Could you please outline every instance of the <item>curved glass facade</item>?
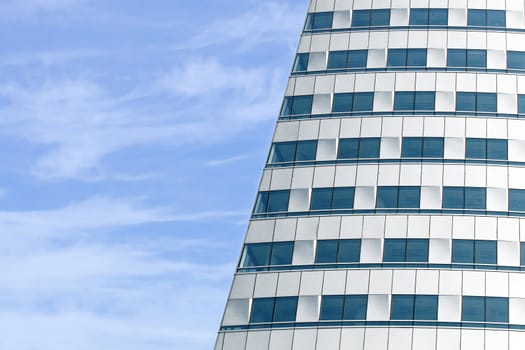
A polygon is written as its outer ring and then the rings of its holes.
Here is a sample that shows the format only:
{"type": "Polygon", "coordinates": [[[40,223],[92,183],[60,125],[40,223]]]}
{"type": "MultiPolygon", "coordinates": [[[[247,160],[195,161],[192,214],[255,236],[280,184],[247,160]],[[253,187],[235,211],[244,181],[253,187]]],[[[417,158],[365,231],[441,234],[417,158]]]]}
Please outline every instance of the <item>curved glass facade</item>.
{"type": "Polygon", "coordinates": [[[525,2],[506,0],[311,0],[308,12],[240,258],[217,339],[215,350],[522,350],[525,339],[525,2]]]}

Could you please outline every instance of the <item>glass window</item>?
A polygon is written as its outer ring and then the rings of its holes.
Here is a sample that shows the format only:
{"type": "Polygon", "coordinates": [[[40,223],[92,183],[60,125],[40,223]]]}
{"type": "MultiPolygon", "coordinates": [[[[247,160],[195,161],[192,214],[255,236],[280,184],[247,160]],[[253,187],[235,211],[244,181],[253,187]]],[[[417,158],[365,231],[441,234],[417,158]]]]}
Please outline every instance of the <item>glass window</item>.
{"type": "Polygon", "coordinates": [[[429,21],[429,10],[427,9],[412,8],[411,10],[410,8],[410,17],[409,24],[412,25],[428,25],[429,21]]]}
{"type": "Polygon", "coordinates": [[[467,67],[471,67],[486,68],[487,65],[486,50],[467,50],[467,67]]]}
{"type": "Polygon", "coordinates": [[[487,22],[486,14],[487,12],[486,10],[474,9],[469,9],[468,12],[468,26],[486,26],[487,22]]]}
{"type": "Polygon", "coordinates": [[[355,189],[352,187],[342,187],[338,188],[334,188],[332,203],[332,209],[349,209],[353,208],[354,202],[354,195],[355,189]]]}
{"type": "Polygon", "coordinates": [[[423,149],[423,138],[417,137],[404,137],[402,140],[402,149],[401,154],[403,158],[421,158],[423,149]]]}
{"type": "Polygon", "coordinates": [[[347,295],[345,298],[344,312],[343,319],[346,320],[366,320],[368,295],[347,295]]]}
{"type": "Polygon", "coordinates": [[[256,201],[254,212],[257,213],[263,213],[267,212],[268,202],[269,192],[263,191],[265,192],[259,192],[256,201]]]}
{"type": "Polygon", "coordinates": [[[494,322],[509,323],[509,302],[508,298],[496,297],[486,297],[485,303],[486,311],[485,318],[486,322],[494,322]]]}
{"type": "Polygon", "coordinates": [[[413,320],[414,316],[414,295],[392,295],[391,308],[391,315],[390,320],[413,320]]]}
{"type": "Polygon", "coordinates": [[[252,308],[251,312],[250,323],[255,323],[272,322],[273,318],[274,302],[275,302],[274,298],[256,298],[258,299],[253,299],[252,304],[252,308]]]}
{"type": "Polygon", "coordinates": [[[465,201],[464,205],[465,209],[486,209],[486,188],[470,187],[464,187],[465,193],[464,197],[465,201]]]}
{"type": "Polygon", "coordinates": [[[419,208],[420,204],[420,187],[412,186],[399,186],[398,203],[398,208],[419,208]]]}
{"type": "Polygon", "coordinates": [[[415,98],[414,109],[420,111],[430,111],[435,109],[435,92],[431,92],[419,91],[415,93],[415,98]]]}
{"type": "Polygon", "coordinates": [[[509,210],[512,211],[525,211],[525,190],[519,189],[509,189],[509,210]]]}
{"type": "Polygon", "coordinates": [[[339,246],[337,260],[340,263],[360,262],[361,240],[357,239],[351,239],[349,240],[343,240],[339,241],[339,246]]]}
{"type": "Polygon", "coordinates": [[[429,9],[429,24],[432,25],[447,25],[448,23],[448,9],[429,9]]]}
{"type": "Polygon", "coordinates": [[[367,65],[368,50],[352,50],[348,52],[348,56],[347,67],[352,68],[365,68],[367,65]]]}
{"type": "Polygon", "coordinates": [[[378,158],[380,154],[380,145],[381,139],[379,138],[362,138],[360,139],[359,148],[359,158],[378,158]]]}
{"type": "Polygon", "coordinates": [[[293,97],[291,96],[289,96],[284,98],[280,114],[281,116],[290,115],[292,111],[293,101],[293,97]]]}
{"type": "Polygon", "coordinates": [[[316,156],[317,146],[317,141],[315,140],[310,140],[306,141],[301,141],[297,142],[297,148],[296,152],[295,161],[310,161],[315,160],[316,156]]]}
{"type": "Polygon", "coordinates": [[[474,240],[458,240],[454,239],[452,243],[452,263],[474,263],[474,240]]]}
{"type": "Polygon", "coordinates": [[[467,65],[467,57],[466,50],[462,49],[448,49],[447,54],[447,66],[450,67],[466,67],[467,65]]]}
{"type": "Polygon", "coordinates": [[[318,240],[317,243],[315,263],[337,263],[338,242],[337,240],[318,240]]]}
{"type": "Polygon", "coordinates": [[[360,93],[354,93],[353,106],[353,111],[356,112],[368,111],[372,111],[373,107],[373,102],[374,94],[371,92],[362,92],[360,93]]]}
{"type": "Polygon", "coordinates": [[[296,115],[309,114],[311,113],[313,98],[314,97],[310,95],[307,95],[303,96],[295,96],[293,100],[292,112],[291,113],[292,115],[296,115]]]}
{"type": "Polygon", "coordinates": [[[428,158],[443,158],[444,154],[444,138],[432,137],[427,137],[429,138],[424,138],[423,143],[423,157],[428,158]]]}
{"type": "Polygon", "coordinates": [[[309,14],[307,19],[306,30],[329,29],[332,27],[333,17],[333,12],[321,12],[319,13],[313,13],[309,14]]]}
{"type": "Polygon", "coordinates": [[[507,160],[508,158],[508,141],[504,139],[487,139],[487,159],[507,160]]]}
{"type": "Polygon", "coordinates": [[[506,27],[506,12],[503,10],[487,10],[487,26],[490,27],[506,27]]]}
{"type": "Polygon", "coordinates": [[[270,265],[289,265],[292,263],[292,259],[294,244],[294,242],[275,242],[272,246],[271,256],[270,261],[270,265]]]}
{"type": "Polygon", "coordinates": [[[290,162],[295,160],[296,147],[297,143],[295,142],[282,142],[273,144],[270,154],[270,163],[290,162]]]}
{"type": "Polygon", "coordinates": [[[520,264],[521,266],[525,266],[525,242],[520,242],[520,264]]]}
{"type": "Polygon", "coordinates": [[[329,53],[328,64],[328,69],[342,69],[347,67],[347,63],[348,51],[332,51],[329,53]]]}
{"type": "Polygon", "coordinates": [[[518,113],[523,114],[525,113],[525,95],[518,95],[518,113]]]}
{"type": "Polygon", "coordinates": [[[415,93],[413,92],[397,91],[399,92],[395,92],[394,101],[394,110],[397,111],[403,110],[404,111],[410,111],[414,109],[414,107],[415,93]]]}
{"type": "Polygon", "coordinates": [[[368,10],[354,10],[352,14],[352,27],[365,27],[369,26],[370,22],[370,11],[368,10]]]}
{"type": "Polygon", "coordinates": [[[466,141],[466,158],[469,159],[486,159],[487,155],[486,150],[487,150],[486,143],[486,139],[476,138],[467,138],[466,141]]]}
{"type": "Polygon", "coordinates": [[[343,112],[351,112],[353,109],[353,94],[351,93],[341,93],[337,94],[337,92],[334,96],[333,104],[332,108],[332,112],[336,113],[343,112]]]}
{"type": "Polygon", "coordinates": [[[384,239],[384,245],[383,262],[405,262],[406,252],[406,239],[384,239]]]}
{"type": "Polygon", "coordinates": [[[290,322],[295,321],[296,317],[297,308],[297,304],[298,298],[296,297],[278,297],[280,298],[275,298],[275,302],[273,320],[275,322],[290,322]]]}
{"type": "Polygon", "coordinates": [[[426,239],[407,239],[406,251],[406,255],[405,262],[428,262],[429,246],[429,241],[426,239]]]}
{"type": "Polygon", "coordinates": [[[287,211],[288,207],[289,197],[289,190],[281,190],[279,191],[272,191],[268,192],[268,203],[267,212],[283,212],[287,211]]]}
{"type": "Polygon", "coordinates": [[[246,267],[265,266],[269,265],[271,248],[271,243],[260,243],[258,244],[247,244],[244,249],[243,257],[242,259],[241,266],[246,267]]]}
{"type": "Polygon", "coordinates": [[[313,188],[311,198],[310,210],[327,210],[331,209],[332,205],[333,188],[313,188]]]}
{"type": "Polygon", "coordinates": [[[508,51],[507,54],[507,68],[510,69],[525,69],[525,52],[508,51]]]}
{"type": "Polygon", "coordinates": [[[390,67],[397,67],[406,66],[407,60],[407,49],[390,49],[388,50],[387,61],[387,66],[390,67]]]}
{"type": "Polygon", "coordinates": [[[427,50],[425,49],[408,49],[407,52],[407,60],[406,65],[409,67],[421,67],[426,66],[427,62],[427,50]]]}
{"type": "Polygon", "coordinates": [[[497,112],[497,95],[494,93],[477,93],[476,99],[476,103],[477,111],[484,112],[497,112]]]}
{"type": "Polygon", "coordinates": [[[376,10],[371,10],[370,13],[371,13],[370,20],[370,26],[388,26],[390,23],[390,10],[388,9],[380,9],[376,10]]]}
{"type": "Polygon", "coordinates": [[[293,72],[302,72],[307,71],[308,64],[309,60],[309,54],[307,53],[299,53],[301,54],[297,54],[294,64],[293,72]]]}
{"type": "Polygon", "coordinates": [[[381,186],[377,188],[376,208],[397,208],[398,198],[398,187],[394,186],[381,186]]]}
{"type": "Polygon", "coordinates": [[[340,139],[339,142],[338,153],[337,158],[340,159],[353,159],[358,158],[359,146],[359,139],[357,138],[353,138],[351,139],[340,139]]]}
{"type": "Polygon", "coordinates": [[[476,93],[470,92],[457,92],[456,95],[456,110],[459,111],[476,111],[476,93]]]}
{"type": "Polygon", "coordinates": [[[434,295],[415,295],[414,320],[437,320],[438,296],[434,295]]]}
{"type": "Polygon", "coordinates": [[[343,296],[323,296],[321,301],[321,305],[320,320],[342,320],[343,316],[344,301],[345,297],[343,296]]]}
{"type": "Polygon", "coordinates": [[[462,301],[462,321],[485,322],[485,298],[476,296],[463,296],[462,301]]]}
{"type": "Polygon", "coordinates": [[[443,187],[443,208],[452,209],[463,209],[464,205],[464,187],[443,187]]]}
{"type": "Polygon", "coordinates": [[[478,264],[497,264],[497,242],[489,240],[475,240],[474,243],[474,251],[475,255],[474,258],[474,262],[478,264]]]}

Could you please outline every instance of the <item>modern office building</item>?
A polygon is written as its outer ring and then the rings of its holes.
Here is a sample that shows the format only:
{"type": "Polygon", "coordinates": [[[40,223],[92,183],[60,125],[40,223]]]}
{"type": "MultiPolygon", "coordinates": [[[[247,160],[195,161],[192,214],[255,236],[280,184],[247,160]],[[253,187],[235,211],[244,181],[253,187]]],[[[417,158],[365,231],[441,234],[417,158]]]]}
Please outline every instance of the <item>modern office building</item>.
{"type": "Polygon", "coordinates": [[[484,350],[525,350],[525,0],[312,0],[309,9],[243,248],[216,343],[216,350],[484,350]]]}

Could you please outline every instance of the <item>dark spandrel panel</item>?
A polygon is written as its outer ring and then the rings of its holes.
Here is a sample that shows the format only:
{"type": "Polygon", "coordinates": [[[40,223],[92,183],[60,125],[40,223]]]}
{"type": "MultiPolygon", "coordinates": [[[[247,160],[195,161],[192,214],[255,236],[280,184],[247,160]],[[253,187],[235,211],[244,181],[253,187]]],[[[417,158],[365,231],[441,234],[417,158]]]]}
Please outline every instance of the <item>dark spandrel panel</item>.
{"type": "Polygon", "coordinates": [[[343,320],[343,312],[344,302],[345,296],[323,296],[321,304],[320,320],[343,320]]]}
{"type": "Polygon", "coordinates": [[[296,320],[297,307],[298,299],[297,297],[282,297],[278,298],[275,298],[275,305],[273,319],[274,322],[290,322],[296,320]]]}
{"type": "Polygon", "coordinates": [[[475,240],[474,243],[474,254],[475,252],[474,262],[477,264],[497,264],[497,242],[490,240],[475,240]]]}
{"type": "Polygon", "coordinates": [[[452,263],[474,263],[474,240],[453,240],[452,245],[452,263]]]}
{"type": "Polygon", "coordinates": [[[414,320],[437,320],[438,300],[438,296],[434,295],[416,295],[415,298],[414,316],[414,320]]]}
{"type": "Polygon", "coordinates": [[[463,296],[462,301],[462,321],[485,322],[485,297],[469,296],[463,296]]]}
{"type": "Polygon", "coordinates": [[[384,245],[383,262],[404,262],[406,255],[406,239],[384,239],[384,245]]]}
{"type": "Polygon", "coordinates": [[[391,315],[390,320],[412,320],[414,317],[414,295],[392,295],[391,308],[391,315]]]}
{"type": "Polygon", "coordinates": [[[343,318],[345,320],[366,320],[367,311],[368,295],[347,295],[345,299],[344,313],[343,318]]]}
{"type": "Polygon", "coordinates": [[[265,323],[273,321],[273,315],[275,298],[259,298],[257,299],[253,299],[250,319],[250,323],[265,323]]]}
{"type": "Polygon", "coordinates": [[[342,240],[339,242],[339,246],[337,260],[340,263],[360,262],[361,240],[357,239],[353,239],[351,240],[342,240]]]}

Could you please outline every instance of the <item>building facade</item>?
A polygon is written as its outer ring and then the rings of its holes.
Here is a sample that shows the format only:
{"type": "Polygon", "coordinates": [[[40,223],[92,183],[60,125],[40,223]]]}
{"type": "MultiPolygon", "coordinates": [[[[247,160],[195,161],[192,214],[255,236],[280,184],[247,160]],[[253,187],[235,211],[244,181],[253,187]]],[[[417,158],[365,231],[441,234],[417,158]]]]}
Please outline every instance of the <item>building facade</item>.
{"type": "Polygon", "coordinates": [[[524,0],[312,0],[287,88],[241,256],[229,296],[215,350],[434,350],[525,349],[525,252],[525,23],[524,0]]]}

